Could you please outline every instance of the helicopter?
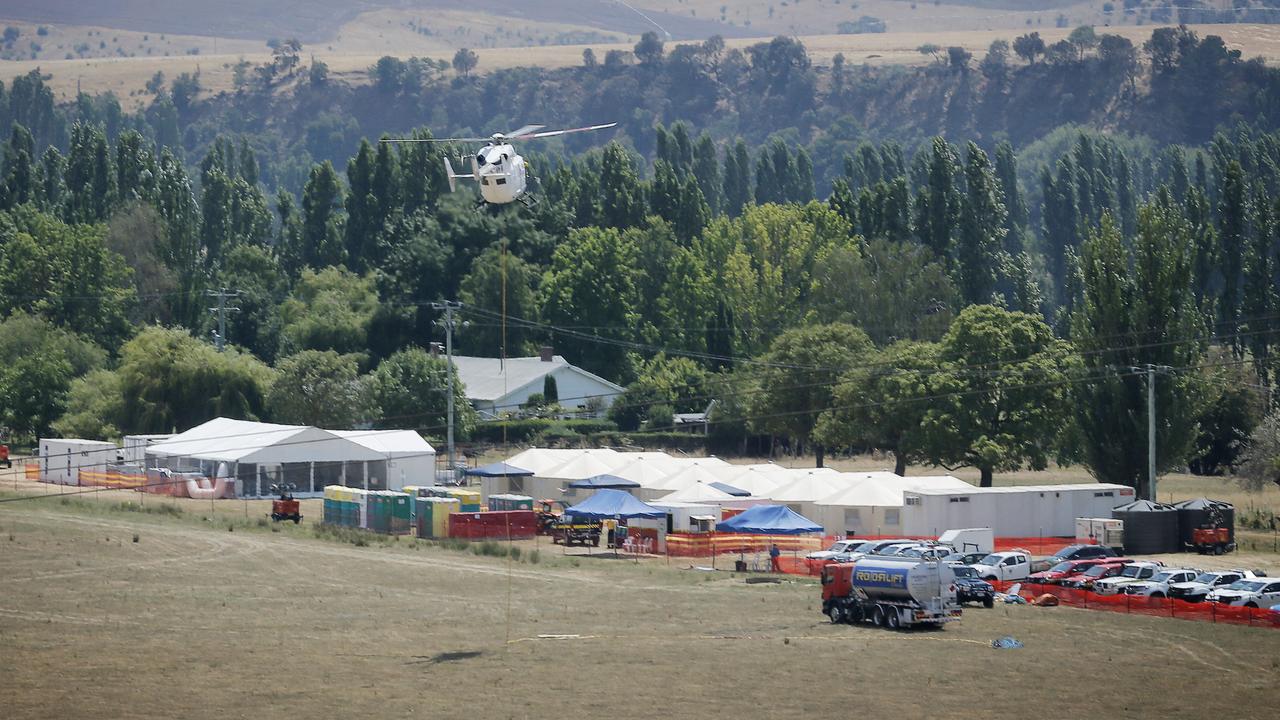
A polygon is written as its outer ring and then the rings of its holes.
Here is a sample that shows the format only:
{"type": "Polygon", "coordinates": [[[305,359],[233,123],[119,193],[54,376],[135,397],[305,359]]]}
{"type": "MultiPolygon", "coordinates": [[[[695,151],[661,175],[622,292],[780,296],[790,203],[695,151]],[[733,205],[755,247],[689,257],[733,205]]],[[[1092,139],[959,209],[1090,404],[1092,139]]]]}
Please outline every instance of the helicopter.
{"type": "Polygon", "coordinates": [[[552,137],[574,133],[608,129],[617,126],[616,122],[577,128],[543,131],[544,125],[528,125],[507,133],[495,133],[486,138],[473,137],[459,138],[385,138],[381,142],[404,143],[417,142],[440,143],[486,143],[470,159],[471,173],[457,174],[448,158],[443,159],[451,192],[456,190],[456,181],[461,179],[478,180],[482,199],[479,206],[487,204],[497,206],[520,202],[528,207],[532,198],[529,194],[531,174],[524,158],[514,150],[513,142],[552,137]]]}

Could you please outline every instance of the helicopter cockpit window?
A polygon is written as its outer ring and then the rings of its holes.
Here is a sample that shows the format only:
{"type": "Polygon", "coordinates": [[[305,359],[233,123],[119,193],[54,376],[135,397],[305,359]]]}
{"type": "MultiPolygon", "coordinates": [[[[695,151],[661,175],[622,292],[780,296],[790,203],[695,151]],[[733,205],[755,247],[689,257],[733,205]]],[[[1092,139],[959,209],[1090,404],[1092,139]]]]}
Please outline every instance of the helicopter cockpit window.
{"type": "Polygon", "coordinates": [[[485,157],[483,153],[478,153],[476,157],[477,162],[479,165],[483,165],[487,162],[485,157]]]}

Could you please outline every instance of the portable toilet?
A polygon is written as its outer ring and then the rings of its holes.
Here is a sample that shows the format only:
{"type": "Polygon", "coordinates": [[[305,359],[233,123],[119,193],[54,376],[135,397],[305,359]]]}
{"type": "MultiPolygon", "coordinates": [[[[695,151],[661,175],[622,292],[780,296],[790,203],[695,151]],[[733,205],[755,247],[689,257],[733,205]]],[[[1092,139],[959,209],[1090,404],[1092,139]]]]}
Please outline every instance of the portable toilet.
{"type": "Polygon", "coordinates": [[[386,495],[389,513],[389,531],[393,534],[406,534],[412,532],[412,514],[415,498],[407,493],[388,491],[386,495]]]}

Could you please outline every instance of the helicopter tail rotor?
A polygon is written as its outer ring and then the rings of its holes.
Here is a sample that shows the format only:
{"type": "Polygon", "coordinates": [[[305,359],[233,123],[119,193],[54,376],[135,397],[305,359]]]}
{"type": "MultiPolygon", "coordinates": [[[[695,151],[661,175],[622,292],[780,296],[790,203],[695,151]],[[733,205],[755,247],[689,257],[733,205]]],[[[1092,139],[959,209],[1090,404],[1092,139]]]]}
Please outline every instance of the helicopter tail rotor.
{"type": "Polygon", "coordinates": [[[476,174],[459,174],[455,172],[451,163],[446,156],[444,163],[451,193],[456,191],[456,179],[474,179],[476,174]]]}

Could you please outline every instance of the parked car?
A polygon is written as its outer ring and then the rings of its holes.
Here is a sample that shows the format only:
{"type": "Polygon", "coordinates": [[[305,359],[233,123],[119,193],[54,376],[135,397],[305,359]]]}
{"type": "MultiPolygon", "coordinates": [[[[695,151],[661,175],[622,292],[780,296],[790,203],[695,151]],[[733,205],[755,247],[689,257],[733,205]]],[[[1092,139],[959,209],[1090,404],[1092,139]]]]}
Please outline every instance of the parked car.
{"type": "Polygon", "coordinates": [[[1027,578],[1031,572],[1031,557],[1026,551],[1015,550],[993,553],[989,554],[980,561],[972,566],[981,578],[987,581],[1000,580],[1000,581],[1019,580],[1027,578]]]}
{"type": "Polygon", "coordinates": [[[902,544],[912,544],[918,542],[905,539],[869,541],[838,554],[829,559],[833,562],[844,563],[854,561],[868,555],[877,554],[887,547],[902,544]]]}
{"type": "Polygon", "coordinates": [[[1049,560],[1053,562],[1111,557],[1117,557],[1120,553],[1108,546],[1088,544],[1073,544],[1064,547],[1052,555],[1049,560]]]}
{"type": "Polygon", "coordinates": [[[1065,578],[1075,575],[1081,574],[1093,566],[1107,562],[1110,558],[1092,558],[1080,560],[1067,560],[1059,562],[1047,570],[1032,574],[1027,578],[1027,582],[1043,584],[1058,584],[1065,578]]]}
{"type": "Polygon", "coordinates": [[[1270,608],[1280,604],[1280,578],[1269,578],[1264,577],[1240,579],[1225,588],[1216,588],[1207,595],[1207,601],[1234,606],[1241,606],[1255,608],[1270,608]]]}
{"type": "Polygon", "coordinates": [[[838,554],[848,551],[858,546],[865,544],[867,541],[856,539],[847,539],[834,542],[831,546],[824,550],[812,552],[805,556],[806,559],[815,560],[825,560],[833,557],[838,554]]]}
{"type": "Polygon", "coordinates": [[[1150,579],[1163,569],[1162,563],[1151,561],[1136,561],[1125,565],[1119,574],[1110,577],[1097,580],[1094,584],[1093,591],[1101,595],[1114,595],[1119,593],[1123,587],[1131,583],[1150,579]]]}
{"type": "Polygon", "coordinates": [[[956,554],[949,557],[950,560],[963,565],[973,565],[978,563],[990,553],[986,552],[969,552],[971,553],[956,554]]]}
{"type": "Polygon", "coordinates": [[[1168,593],[1168,597],[1195,603],[1204,601],[1211,591],[1216,588],[1228,586],[1241,579],[1258,577],[1252,571],[1239,569],[1224,571],[1209,571],[1201,573],[1191,581],[1171,584],[1168,593]]]}
{"type": "Polygon", "coordinates": [[[1158,572],[1148,580],[1143,580],[1129,583],[1121,588],[1121,594],[1159,598],[1166,598],[1169,594],[1170,586],[1174,584],[1193,581],[1200,573],[1195,569],[1183,568],[1181,569],[1164,569],[1158,572]]]}
{"type": "Polygon", "coordinates": [[[994,606],[994,589],[991,584],[981,579],[973,567],[948,563],[954,572],[957,597],[957,602],[961,604],[968,602],[980,602],[986,609],[994,606]]]}
{"type": "Polygon", "coordinates": [[[874,554],[888,557],[898,555],[904,550],[919,545],[919,541],[908,541],[890,544],[877,549],[874,554]]]}
{"type": "Polygon", "coordinates": [[[1094,566],[1082,573],[1066,577],[1061,580],[1060,585],[1077,589],[1093,589],[1094,583],[1100,580],[1120,574],[1128,561],[1124,562],[1105,562],[1094,566]]]}
{"type": "Polygon", "coordinates": [[[925,545],[918,545],[905,548],[899,551],[897,555],[903,557],[928,560],[945,559],[949,559],[955,552],[951,546],[942,544],[929,544],[925,545]]]}

